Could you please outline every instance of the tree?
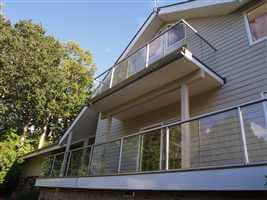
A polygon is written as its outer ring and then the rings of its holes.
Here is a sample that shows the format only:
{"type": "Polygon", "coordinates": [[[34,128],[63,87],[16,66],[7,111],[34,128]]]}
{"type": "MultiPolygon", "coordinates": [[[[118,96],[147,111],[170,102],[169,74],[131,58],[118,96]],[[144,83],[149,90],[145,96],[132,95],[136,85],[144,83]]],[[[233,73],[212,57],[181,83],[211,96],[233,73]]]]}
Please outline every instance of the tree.
{"type": "Polygon", "coordinates": [[[36,137],[41,136],[43,142],[45,137],[52,141],[57,140],[75,117],[86,102],[92,87],[92,78],[96,67],[92,63],[92,56],[90,52],[82,49],[78,44],[73,42],[61,43],[53,37],[46,34],[42,26],[38,24],[34,24],[30,21],[20,21],[13,26],[0,17],[0,28],[1,32],[0,41],[0,122],[3,127],[9,129],[13,129],[21,135],[23,141],[27,136],[36,137]]]}
{"type": "Polygon", "coordinates": [[[24,154],[29,152],[33,150],[29,140],[26,140],[24,144],[22,145],[20,141],[21,137],[22,136],[18,136],[12,129],[8,131],[7,131],[2,135],[0,137],[0,184],[5,183],[6,190],[7,189],[11,189],[15,188],[18,182],[18,178],[20,177],[21,169],[23,162],[22,157],[24,154]]]}

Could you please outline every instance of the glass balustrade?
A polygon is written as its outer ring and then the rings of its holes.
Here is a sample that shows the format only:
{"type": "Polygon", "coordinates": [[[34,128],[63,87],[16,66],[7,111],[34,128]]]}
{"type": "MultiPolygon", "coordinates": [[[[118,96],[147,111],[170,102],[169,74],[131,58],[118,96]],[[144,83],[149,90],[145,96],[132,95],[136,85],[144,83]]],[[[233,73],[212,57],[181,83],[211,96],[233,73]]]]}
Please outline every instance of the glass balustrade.
{"type": "Polygon", "coordinates": [[[209,43],[187,23],[183,20],[168,29],[164,32],[157,35],[150,41],[146,44],[132,53],[131,52],[128,56],[117,63],[111,68],[96,79],[97,81],[97,85],[95,90],[93,96],[94,97],[102,93],[115,86],[138,73],[148,67],[156,66],[164,60],[167,60],[169,56],[175,54],[184,47],[188,49],[198,58],[204,63],[208,65],[212,65],[216,62],[215,55],[216,49],[209,43]]]}
{"type": "MultiPolygon", "coordinates": [[[[267,120],[266,116],[267,100],[263,99],[250,103],[216,112],[207,114],[185,121],[179,121],[155,128],[141,131],[141,132],[112,141],[70,151],[68,158],[68,168],[66,176],[97,176],[152,172],[185,169],[191,169],[215,167],[226,166],[245,165],[267,161],[267,120]]],[[[42,176],[51,177],[58,177],[64,156],[64,153],[54,155],[49,156],[42,166],[42,176]]]]}

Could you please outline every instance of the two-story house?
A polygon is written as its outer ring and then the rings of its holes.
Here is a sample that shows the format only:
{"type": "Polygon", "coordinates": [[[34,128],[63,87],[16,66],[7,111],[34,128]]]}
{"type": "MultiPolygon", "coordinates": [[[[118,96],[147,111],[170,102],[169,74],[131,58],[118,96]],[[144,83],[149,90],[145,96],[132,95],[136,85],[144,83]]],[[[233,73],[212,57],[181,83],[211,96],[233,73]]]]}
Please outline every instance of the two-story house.
{"type": "Polygon", "coordinates": [[[89,99],[88,107],[99,113],[94,144],[80,149],[77,154],[68,151],[71,142],[67,143],[64,155],[60,161],[60,174],[53,175],[53,168],[59,159],[48,160],[48,176],[37,179],[35,186],[40,187],[40,199],[106,199],[168,199],[266,199],[267,183],[267,101],[266,97],[267,85],[267,1],[261,0],[190,0],[158,8],[153,11],[131,41],[113,66],[96,78],[99,83],[92,98],[89,99]]]}

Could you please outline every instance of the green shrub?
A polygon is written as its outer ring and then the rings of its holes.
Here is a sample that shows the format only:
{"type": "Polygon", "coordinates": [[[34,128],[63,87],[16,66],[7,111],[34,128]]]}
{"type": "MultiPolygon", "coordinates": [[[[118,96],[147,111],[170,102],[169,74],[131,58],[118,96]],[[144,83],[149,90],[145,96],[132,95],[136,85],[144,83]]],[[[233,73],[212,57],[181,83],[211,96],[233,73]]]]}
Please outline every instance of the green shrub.
{"type": "Polygon", "coordinates": [[[24,140],[23,145],[22,143],[21,136],[17,135],[15,131],[11,130],[9,130],[4,133],[0,138],[0,184],[4,184],[7,190],[11,190],[16,188],[22,169],[23,160],[22,157],[24,154],[29,152],[33,150],[32,146],[29,142],[28,140],[24,140]]]}

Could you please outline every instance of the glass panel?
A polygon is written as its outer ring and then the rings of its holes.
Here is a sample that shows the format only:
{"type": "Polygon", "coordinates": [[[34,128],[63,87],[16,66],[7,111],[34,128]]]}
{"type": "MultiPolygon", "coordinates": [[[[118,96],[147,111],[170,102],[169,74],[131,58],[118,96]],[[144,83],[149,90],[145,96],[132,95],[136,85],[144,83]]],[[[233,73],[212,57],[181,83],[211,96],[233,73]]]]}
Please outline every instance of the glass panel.
{"type": "Polygon", "coordinates": [[[121,161],[121,173],[134,172],[136,172],[138,168],[138,164],[139,160],[138,161],[139,141],[139,136],[132,136],[134,137],[130,137],[123,140],[122,158],[121,161]]]}
{"type": "Polygon", "coordinates": [[[264,3],[264,4],[260,6],[248,13],[248,19],[251,33],[252,37],[252,40],[255,41],[264,37],[267,36],[267,3],[264,3]]]}
{"type": "Polygon", "coordinates": [[[93,151],[93,155],[91,167],[90,172],[91,175],[108,175],[117,174],[118,170],[119,157],[120,151],[120,141],[116,141],[109,143],[95,146],[93,151]]]}
{"type": "Polygon", "coordinates": [[[199,165],[199,125],[198,121],[192,121],[180,125],[169,127],[169,169],[174,169],[187,168],[198,167],[199,165]]]}
{"type": "Polygon", "coordinates": [[[199,150],[200,148],[199,157],[199,166],[203,167],[210,166],[216,166],[232,164],[239,164],[243,163],[244,159],[243,149],[241,135],[241,131],[239,117],[237,110],[234,110],[223,113],[203,118],[199,120],[199,132],[200,136],[199,150]]]}
{"type": "Polygon", "coordinates": [[[248,152],[249,157],[249,161],[252,162],[266,161],[267,159],[267,133],[266,118],[263,107],[265,103],[261,103],[253,105],[242,108],[242,110],[244,122],[246,137],[248,152]]]}
{"type": "Polygon", "coordinates": [[[54,157],[52,156],[47,158],[46,158],[44,162],[42,163],[41,168],[41,177],[47,177],[51,175],[51,171],[54,157]]]}
{"type": "Polygon", "coordinates": [[[90,152],[91,148],[89,147],[87,148],[81,149],[72,151],[70,160],[68,172],[68,176],[84,176],[88,175],[88,167],[90,156],[90,152]]]}
{"type": "Polygon", "coordinates": [[[169,127],[169,169],[176,169],[181,168],[181,139],[182,141],[181,134],[181,130],[180,126],[169,127]]]}
{"type": "Polygon", "coordinates": [[[55,177],[59,177],[61,168],[63,161],[64,157],[64,153],[60,154],[59,154],[55,156],[55,159],[52,171],[52,175],[50,176],[55,177]]]}
{"type": "Polygon", "coordinates": [[[129,64],[128,77],[140,71],[145,68],[146,62],[146,60],[147,48],[145,47],[141,49],[137,52],[131,56],[130,56],[128,60],[129,64]]]}
{"type": "Polygon", "coordinates": [[[78,176],[79,169],[81,162],[82,151],[80,150],[75,150],[77,151],[73,150],[71,154],[69,166],[68,173],[67,175],[70,176],[78,176]]]}
{"type": "MultiPolygon", "coordinates": [[[[185,38],[185,34],[184,25],[182,24],[178,24],[176,25],[167,32],[168,37],[167,42],[167,47],[170,47],[176,44],[178,43],[176,42],[183,40],[185,38]]],[[[179,48],[178,45],[177,48],[179,48]]]]}
{"type": "Polygon", "coordinates": [[[156,39],[151,42],[149,46],[149,64],[151,64],[158,60],[162,57],[163,57],[164,53],[164,47],[163,49],[164,45],[163,46],[164,39],[164,35],[156,39]]]}
{"type": "Polygon", "coordinates": [[[142,149],[141,168],[142,171],[158,171],[160,168],[160,145],[161,131],[159,130],[157,130],[143,136],[142,149]]]}
{"type": "Polygon", "coordinates": [[[110,83],[112,71],[112,69],[106,76],[101,83],[101,92],[103,92],[108,89],[110,88],[110,83]]]}
{"type": "Polygon", "coordinates": [[[91,151],[91,147],[86,147],[88,148],[82,149],[81,165],[79,170],[79,174],[77,175],[82,176],[87,176],[88,174],[88,166],[90,159],[91,151]]]}
{"type": "Polygon", "coordinates": [[[112,86],[114,86],[119,83],[126,79],[127,78],[128,70],[128,61],[127,59],[123,61],[116,66],[114,72],[113,77],[112,86]]]}

